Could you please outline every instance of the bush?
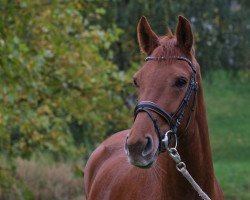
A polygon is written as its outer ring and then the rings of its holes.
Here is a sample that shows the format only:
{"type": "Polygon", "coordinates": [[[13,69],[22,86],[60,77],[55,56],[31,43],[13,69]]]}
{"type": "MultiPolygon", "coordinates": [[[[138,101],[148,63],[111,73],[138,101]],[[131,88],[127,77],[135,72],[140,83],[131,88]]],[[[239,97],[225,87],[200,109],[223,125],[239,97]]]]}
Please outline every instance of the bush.
{"type": "Polygon", "coordinates": [[[21,181],[31,192],[36,200],[67,200],[72,199],[72,200],[81,198],[81,196],[83,200],[83,177],[76,177],[72,171],[71,165],[62,163],[47,164],[42,161],[29,161],[20,159],[16,159],[16,173],[17,179],[21,181]]]}
{"type": "Polygon", "coordinates": [[[1,160],[0,171],[0,199],[3,200],[58,200],[56,199],[65,200],[71,200],[84,199],[83,181],[83,177],[82,164],[76,163],[67,163],[55,162],[50,158],[46,155],[41,156],[28,161],[20,158],[12,160],[0,155],[1,160]]]}
{"type": "Polygon", "coordinates": [[[33,194],[29,188],[24,184],[23,184],[21,180],[17,179],[15,173],[15,168],[10,166],[13,166],[13,164],[8,161],[3,157],[1,155],[1,162],[2,160],[0,167],[0,199],[3,200],[33,200],[34,198],[33,194]]]}

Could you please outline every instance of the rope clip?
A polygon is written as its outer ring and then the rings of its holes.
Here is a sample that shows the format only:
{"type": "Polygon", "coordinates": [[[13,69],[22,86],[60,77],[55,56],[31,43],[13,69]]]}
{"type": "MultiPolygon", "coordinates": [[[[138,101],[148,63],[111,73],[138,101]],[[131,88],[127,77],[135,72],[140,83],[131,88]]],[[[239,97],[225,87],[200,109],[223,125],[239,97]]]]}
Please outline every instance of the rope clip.
{"type": "Polygon", "coordinates": [[[176,148],[170,148],[169,151],[169,153],[171,157],[175,162],[177,165],[181,162],[181,158],[176,148]]]}

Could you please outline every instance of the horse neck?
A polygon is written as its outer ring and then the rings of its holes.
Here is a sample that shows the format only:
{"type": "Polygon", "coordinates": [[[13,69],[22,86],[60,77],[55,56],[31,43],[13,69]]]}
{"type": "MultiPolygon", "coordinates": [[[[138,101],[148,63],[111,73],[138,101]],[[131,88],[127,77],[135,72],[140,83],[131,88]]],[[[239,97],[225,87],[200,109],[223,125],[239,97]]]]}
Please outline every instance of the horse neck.
{"type": "MultiPolygon", "coordinates": [[[[178,147],[177,149],[180,155],[183,162],[185,162],[187,169],[194,179],[201,187],[207,194],[211,196],[214,192],[214,173],[212,159],[211,149],[209,139],[208,130],[208,126],[205,105],[203,97],[203,93],[201,85],[201,81],[199,79],[199,89],[196,104],[196,110],[193,116],[193,120],[189,127],[187,132],[180,133],[181,136],[178,140],[178,147]]],[[[187,185],[189,184],[180,174],[176,169],[174,165],[174,161],[170,159],[165,159],[163,158],[160,162],[161,167],[165,169],[167,168],[168,173],[165,173],[166,183],[163,184],[169,184],[171,179],[172,189],[176,191],[175,194],[179,194],[196,195],[196,192],[190,193],[190,187],[187,185]]],[[[193,196],[187,196],[186,199],[193,199],[193,196]]],[[[174,197],[174,199],[182,199],[183,197],[174,197]]],[[[163,154],[162,157],[166,156],[169,157],[169,155],[163,154]]]]}

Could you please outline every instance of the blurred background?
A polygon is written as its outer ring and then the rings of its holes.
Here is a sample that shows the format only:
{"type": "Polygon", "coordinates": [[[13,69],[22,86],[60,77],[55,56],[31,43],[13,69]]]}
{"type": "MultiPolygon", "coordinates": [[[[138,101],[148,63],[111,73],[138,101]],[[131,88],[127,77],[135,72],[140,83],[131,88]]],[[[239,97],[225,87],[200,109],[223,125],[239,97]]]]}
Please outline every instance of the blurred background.
{"type": "Polygon", "coordinates": [[[0,200],[73,200],[84,199],[83,180],[85,163],[91,152],[103,139],[116,132],[130,127],[133,119],[132,115],[136,97],[132,82],[133,73],[139,69],[144,57],[139,50],[136,35],[136,28],[140,16],[145,15],[156,33],[160,35],[166,34],[168,26],[174,33],[178,17],[180,13],[190,20],[194,33],[197,59],[201,66],[205,93],[214,163],[216,174],[224,192],[226,200],[250,200],[250,105],[250,17],[250,1],[244,0],[150,0],[85,0],[81,1],[71,0],[0,0],[0,163],[0,200]]]}

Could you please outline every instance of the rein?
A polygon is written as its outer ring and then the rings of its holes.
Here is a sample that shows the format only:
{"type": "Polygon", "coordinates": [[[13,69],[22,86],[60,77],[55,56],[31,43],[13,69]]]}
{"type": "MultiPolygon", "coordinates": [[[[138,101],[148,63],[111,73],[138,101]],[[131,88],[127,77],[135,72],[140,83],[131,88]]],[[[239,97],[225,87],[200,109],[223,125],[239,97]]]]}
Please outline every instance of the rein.
{"type": "Polygon", "coordinates": [[[190,174],[186,168],[186,164],[182,161],[180,156],[177,150],[177,132],[180,125],[184,117],[186,109],[188,106],[192,94],[193,92],[193,100],[191,105],[191,109],[185,128],[186,130],[191,120],[192,114],[194,110],[198,88],[198,83],[196,80],[196,68],[194,64],[187,58],[182,56],[166,57],[156,57],[150,56],[146,57],[145,61],[162,61],[170,59],[174,59],[187,62],[192,69],[192,73],[187,90],[183,99],[179,106],[174,114],[171,114],[163,109],[158,105],[150,101],[142,101],[137,104],[134,111],[134,120],[140,112],[146,112],[152,121],[154,125],[158,138],[159,142],[158,149],[159,153],[163,152],[167,150],[170,156],[176,163],[176,168],[189,182],[203,200],[211,200],[203,191],[200,187],[195,181],[190,174]],[[161,133],[160,127],[157,120],[152,113],[153,112],[159,115],[170,125],[170,129],[164,134],[161,133]],[[175,147],[169,147],[172,136],[173,134],[175,137],[175,147]]]}

